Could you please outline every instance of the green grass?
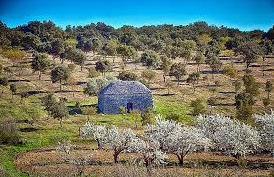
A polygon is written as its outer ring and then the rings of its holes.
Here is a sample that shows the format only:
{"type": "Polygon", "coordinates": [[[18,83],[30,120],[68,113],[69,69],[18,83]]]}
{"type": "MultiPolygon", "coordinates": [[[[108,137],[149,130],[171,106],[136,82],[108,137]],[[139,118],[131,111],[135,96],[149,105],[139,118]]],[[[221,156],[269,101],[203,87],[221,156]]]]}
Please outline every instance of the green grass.
{"type": "MultiPolygon", "coordinates": [[[[41,119],[45,124],[36,124],[39,130],[31,132],[20,132],[20,134],[24,140],[24,144],[15,146],[0,146],[0,166],[2,166],[10,176],[27,176],[16,169],[13,160],[16,154],[20,152],[23,152],[38,148],[50,146],[55,146],[56,143],[65,139],[74,142],[78,142],[87,141],[78,137],[79,126],[82,126],[88,118],[88,115],[79,115],[75,116],[70,116],[66,118],[62,129],[61,129],[57,120],[45,120],[41,119]]],[[[24,101],[24,104],[21,105],[14,101],[13,102],[8,99],[0,99],[0,118],[6,115],[8,115],[17,119],[30,119],[35,115],[41,117],[47,117],[47,113],[43,109],[41,102],[38,97],[32,96],[24,101]]],[[[181,121],[188,124],[194,118],[189,115],[190,109],[189,105],[183,101],[175,99],[175,97],[154,97],[154,109],[156,113],[165,116],[171,113],[176,113],[181,115],[181,121]]],[[[124,115],[120,114],[114,115],[105,115],[97,114],[89,116],[90,120],[94,122],[109,125],[113,124],[122,127],[133,127],[137,121],[137,126],[141,126],[141,120],[140,116],[129,114],[124,115]]],[[[91,97],[80,101],[81,106],[86,105],[92,105],[97,104],[97,97],[91,97]]],[[[76,100],[68,100],[67,106],[75,106],[76,100]]],[[[28,127],[31,125],[21,123],[19,127],[28,127]]]]}

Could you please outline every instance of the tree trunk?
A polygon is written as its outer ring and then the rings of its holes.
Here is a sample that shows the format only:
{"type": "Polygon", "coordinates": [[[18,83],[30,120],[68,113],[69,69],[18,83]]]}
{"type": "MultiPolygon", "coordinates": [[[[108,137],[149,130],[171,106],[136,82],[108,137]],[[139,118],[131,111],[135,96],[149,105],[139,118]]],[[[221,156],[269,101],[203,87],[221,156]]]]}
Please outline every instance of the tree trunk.
{"type": "Polygon", "coordinates": [[[62,119],[61,117],[60,120],[60,127],[63,128],[62,119]]]}
{"type": "Polygon", "coordinates": [[[166,81],[166,76],[167,75],[163,74],[164,84],[166,81]]]}
{"type": "Polygon", "coordinates": [[[181,154],[176,154],[176,155],[178,159],[180,167],[181,166],[183,166],[184,160],[184,156],[181,154]]]}
{"type": "Polygon", "coordinates": [[[117,163],[118,163],[118,158],[119,152],[115,151],[114,152],[113,156],[114,158],[114,162],[117,163]]]}
{"type": "Polygon", "coordinates": [[[59,80],[60,86],[60,93],[62,90],[62,80],[61,79],[59,80]]]}
{"type": "Polygon", "coordinates": [[[41,75],[42,75],[41,71],[39,71],[39,80],[41,80],[41,75]]]}
{"type": "Polygon", "coordinates": [[[147,173],[148,177],[151,177],[152,176],[152,172],[151,163],[152,165],[151,159],[145,159],[145,164],[147,171],[147,173]]]}
{"type": "Polygon", "coordinates": [[[97,139],[96,140],[99,151],[100,150],[102,149],[102,143],[97,139]]]}
{"type": "Polygon", "coordinates": [[[168,96],[170,93],[170,88],[168,86],[167,90],[168,88],[168,96]]]}

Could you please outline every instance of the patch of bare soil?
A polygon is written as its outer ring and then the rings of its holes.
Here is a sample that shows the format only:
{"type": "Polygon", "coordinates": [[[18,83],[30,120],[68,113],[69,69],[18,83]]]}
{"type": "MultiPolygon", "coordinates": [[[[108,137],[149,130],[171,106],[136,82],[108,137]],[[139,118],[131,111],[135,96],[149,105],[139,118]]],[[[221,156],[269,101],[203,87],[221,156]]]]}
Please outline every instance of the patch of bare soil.
{"type": "MultiPolygon", "coordinates": [[[[38,149],[23,153],[18,154],[14,160],[17,168],[23,172],[31,175],[44,176],[74,176],[79,173],[79,166],[71,162],[74,160],[88,158],[88,163],[81,167],[85,174],[95,174],[102,176],[108,173],[115,172],[117,164],[113,163],[112,151],[100,150],[94,150],[95,146],[88,146],[86,143],[76,147],[69,155],[63,152],[56,151],[55,148],[50,148],[38,149]]],[[[271,155],[249,156],[247,158],[247,162],[245,167],[239,168],[237,163],[233,157],[231,157],[215,153],[193,153],[186,157],[184,167],[178,166],[176,156],[172,155],[169,155],[168,164],[161,167],[157,167],[157,172],[162,171],[175,171],[179,174],[188,174],[208,172],[209,170],[216,171],[219,173],[224,174],[234,173],[235,171],[240,172],[246,176],[268,176],[274,168],[274,159],[269,156],[271,155]]],[[[126,153],[122,153],[119,157],[120,164],[118,165],[127,166],[126,164],[134,162],[132,159],[140,158],[140,154],[126,153]]]]}

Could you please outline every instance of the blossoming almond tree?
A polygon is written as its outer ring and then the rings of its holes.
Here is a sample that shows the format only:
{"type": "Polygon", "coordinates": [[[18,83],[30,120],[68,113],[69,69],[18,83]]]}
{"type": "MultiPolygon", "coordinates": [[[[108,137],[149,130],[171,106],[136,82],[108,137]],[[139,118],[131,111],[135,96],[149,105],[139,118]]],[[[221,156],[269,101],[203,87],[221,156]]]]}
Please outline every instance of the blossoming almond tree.
{"type": "Polygon", "coordinates": [[[116,127],[114,126],[110,126],[112,127],[108,130],[105,141],[107,146],[115,152],[113,152],[114,162],[117,163],[118,161],[118,157],[121,152],[128,150],[129,147],[131,142],[136,138],[136,136],[131,129],[120,130],[116,127]]]}
{"type": "Polygon", "coordinates": [[[270,114],[258,115],[254,115],[255,120],[257,128],[261,137],[261,144],[263,149],[266,150],[271,151],[272,153],[273,158],[274,156],[274,113],[273,110],[270,114]]]}
{"type": "Polygon", "coordinates": [[[160,150],[166,151],[167,149],[166,143],[166,139],[169,135],[172,132],[176,131],[176,130],[181,128],[179,123],[171,120],[165,120],[159,115],[156,116],[156,121],[155,125],[148,125],[145,131],[145,136],[148,137],[146,138],[152,140],[157,141],[159,142],[159,146],[160,150]]]}
{"type": "Polygon", "coordinates": [[[145,139],[137,138],[138,137],[134,138],[129,147],[128,151],[142,154],[142,156],[145,166],[147,169],[148,176],[151,176],[152,168],[152,164],[161,164],[165,163],[164,161],[167,157],[165,153],[163,153],[160,149],[160,145],[158,141],[148,140],[150,139],[145,139]]]}
{"type": "Polygon", "coordinates": [[[105,141],[107,134],[107,130],[106,126],[102,125],[95,125],[91,124],[88,120],[85,125],[81,131],[81,136],[93,136],[94,140],[97,142],[98,148],[98,149],[102,149],[104,141],[105,141]]]}
{"type": "Polygon", "coordinates": [[[179,165],[183,165],[185,156],[189,154],[190,153],[200,150],[204,150],[206,148],[211,146],[211,141],[202,134],[200,130],[194,127],[190,126],[181,126],[181,128],[177,129],[169,134],[169,135],[166,139],[167,146],[168,148],[168,152],[176,155],[179,161],[179,165]]]}
{"type": "Polygon", "coordinates": [[[227,117],[220,115],[214,115],[210,116],[199,116],[198,121],[197,127],[201,128],[202,132],[216,144],[215,148],[216,148],[222,152],[233,156],[237,158],[244,156],[244,159],[246,155],[253,152],[259,147],[260,143],[260,137],[258,132],[252,127],[241,122],[237,120],[233,120],[227,117]]]}

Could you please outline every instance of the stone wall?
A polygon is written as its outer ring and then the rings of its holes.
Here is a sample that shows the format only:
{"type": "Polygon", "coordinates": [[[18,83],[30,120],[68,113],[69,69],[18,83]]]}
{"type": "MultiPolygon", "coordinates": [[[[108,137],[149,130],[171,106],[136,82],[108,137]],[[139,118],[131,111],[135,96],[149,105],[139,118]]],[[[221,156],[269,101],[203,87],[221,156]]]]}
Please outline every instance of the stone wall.
{"type": "Polygon", "coordinates": [[[144,111],[146,108],[153,107],[153,102],[152,95],[150,94],[141,94],[113,95],[109,95],[105,94],[107,95],[99,95],[98,100],[98,108],[100,113],[109,114],[118,114],[119,112],[119,108],[122,106],[126,108],[127,108],[127,103],[133,103],[133,109],[135,110],[144,111]]]}

